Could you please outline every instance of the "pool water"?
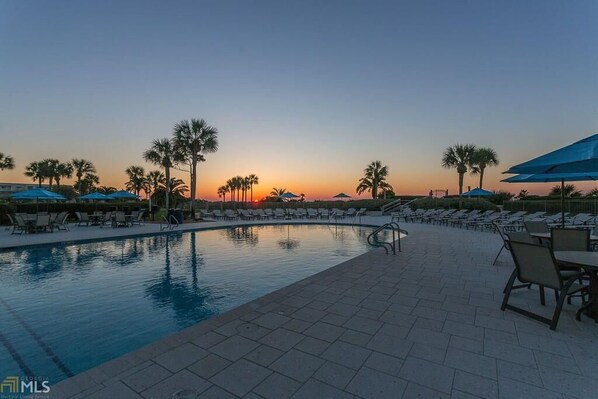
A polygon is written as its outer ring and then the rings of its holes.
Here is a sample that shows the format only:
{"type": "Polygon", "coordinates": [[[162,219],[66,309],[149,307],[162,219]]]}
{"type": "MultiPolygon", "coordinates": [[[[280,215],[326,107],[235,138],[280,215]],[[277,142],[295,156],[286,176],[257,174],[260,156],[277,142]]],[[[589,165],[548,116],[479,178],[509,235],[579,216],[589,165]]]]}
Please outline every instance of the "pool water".
{"type": "Polygon", "coordinates": [[[368,250],[366,239],[371,229],[347,226],[301,225],[278,226],[250,226],[204,231],[177,233],[71,245],[39,247],[0,253],[0,378],[12,375],[44,376],[54,383],[194,324],[333,266],[368,250]]]}

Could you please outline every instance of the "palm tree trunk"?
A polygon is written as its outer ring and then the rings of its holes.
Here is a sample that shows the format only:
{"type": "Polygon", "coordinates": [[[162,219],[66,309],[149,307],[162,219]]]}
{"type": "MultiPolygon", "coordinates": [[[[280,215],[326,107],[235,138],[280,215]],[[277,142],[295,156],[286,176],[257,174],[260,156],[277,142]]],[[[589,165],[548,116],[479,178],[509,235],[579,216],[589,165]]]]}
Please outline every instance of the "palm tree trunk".
{"type": "Polygon", "coordinates": [[[482,187],[483,185],[484,169],[485,168],[480,168],[480,172],[479,187],[480,189],[484,188],[482,187]]]}
{"type": "Polygon", "coordinates": [[[251,202],[251,206],[253,209],[253,182],[250,186],[250,192],[251,190],[250,196],[251,202]]]}
{"type": "Polygon", "coordinates": [[[375,199],[377,198],[377,192],[378,188],[377,184],[373,184],[372,189],[372,198],[375,199]]]}
{"type": "Polygon", "coordinates": [[[38,187],[41,188],[42,186],[42,178],[38,178],[38,187]]]}
{"type": "Polygon", "coordinates": [[[190,178],[191,182],[191,187],[190,191],[191,199],[191,213],[193,216],[194,212],[194,204],[196,196],[196,192],[197,172],[197,155],[195,151],[192,156],[191,174],[190,178]]]}
{"type": "Polygon", "coordinates": [[[165,167],[165,177],[166,181],[165,188],[165,207],[167,211],[168,211],[170,203],[169,199],[170,195],[170,169],[169,167],[165,167]]]}
{"type": "Polygon", "coordinates": [[[463,173],[459,173],[459,194],[460,196],[463,192],[463,183],[464,175],[463,173]]]}

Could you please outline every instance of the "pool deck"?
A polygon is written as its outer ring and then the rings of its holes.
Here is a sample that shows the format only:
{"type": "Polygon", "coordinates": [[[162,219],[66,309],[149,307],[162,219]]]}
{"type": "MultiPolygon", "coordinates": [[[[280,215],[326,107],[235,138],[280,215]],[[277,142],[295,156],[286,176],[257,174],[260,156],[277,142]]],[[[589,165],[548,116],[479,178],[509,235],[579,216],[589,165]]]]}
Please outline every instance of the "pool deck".
{"type": "MultiPolygon", "coordinates": [[[[557,330],[550,331],[548,326],[509,311],[500,311],[503,287],[514,266],[509,254],[504,252],[496,266],[491,263],[502,244],[497,234],[426,225],[404,224],[400,226],[411,233],[403,241],[403,251],[395,256],[374,250],[120,357],[52,386],[49,398],[171,398],[174,392],[184,389],[196,390],[201,398],[394,398],[595,398],[598,394],[598,325],[584,316],[580,323],[574,320],[575,306],[565,305],[557,330]]],[[[513,291],[511,302],[548,316],[554,308],[554,297],[547,291],[547,307],[540,306],[537,289],[513,291]]],[[[380,224],[389,218],[367,217],[365,223],[380,224]]],[[[137,233],[152,233],[154,226],[142,226],[137,233]]],[[[70,233],[83,238],[85,228],[76,228],[70,233]]]]}

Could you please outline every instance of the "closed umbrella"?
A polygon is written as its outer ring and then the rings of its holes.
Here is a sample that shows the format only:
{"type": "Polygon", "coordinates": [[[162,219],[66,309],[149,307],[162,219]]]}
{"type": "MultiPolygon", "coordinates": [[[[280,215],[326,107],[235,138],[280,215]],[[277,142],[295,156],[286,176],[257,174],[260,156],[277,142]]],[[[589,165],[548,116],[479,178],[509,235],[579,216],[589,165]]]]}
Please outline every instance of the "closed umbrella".
{"type": "Polygon", "coordinates": [[[291,192],[287,192],[279,196],[278,197],[278,198],[290,200],[290,199],[299,198],[299,196],[294,194],[291,192]]]}
{"type": "Polygon", "coordinates": [[[334,198],[350,198],[352,197],[348,195],[343,192],[342,192],[334,196],[332,197],[334,198]]]}
{"type": "Polygon", "coordinates": [[[555,176],[560,175],[561,189],[561,223],[564,227],[565,200],[564,189],[565,181],[580,181],[587,180],[587,174],[598,173],[598,133],[582,140],[528,161],[512,167],[503,173],[512,174],[539,175],[551,175],[555,176]]]}

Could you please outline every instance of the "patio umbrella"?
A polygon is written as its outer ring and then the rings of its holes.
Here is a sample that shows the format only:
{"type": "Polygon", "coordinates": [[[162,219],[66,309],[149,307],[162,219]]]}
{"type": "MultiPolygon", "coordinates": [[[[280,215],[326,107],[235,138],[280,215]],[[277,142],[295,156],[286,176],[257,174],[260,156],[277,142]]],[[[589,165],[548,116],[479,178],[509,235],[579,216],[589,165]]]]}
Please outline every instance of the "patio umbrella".
{"type": "Polygon", "coordinates": [[[42,189],[38,188],[36,189],[32,189],[19,192],[15,193],[11,195],[11,199],[22,200],[66,200],[65,197],[57,193],[42,189]]]}
{"type": "Polygon", "coordinates": [[[490,191],[479,188],[476,188],[461,194],[461,197],[475,197],[490,196],[494,195],[494,193],[490,191]]]}
{"type": "Polygon", "coordinates": [[[561,187],[561,223],[564,227],[565,219],[565,200],[564,191],[565,181],[577,181],[588,180],[584,174],[593,173],[598,173],[598,134],[596,134],[557,150],[512,167],[504,173],[513,174],[542,175],[560,175],[561,187]]]}
{"type": "Polygon", "coordinates": [[[342,192],[334,196],[332,197],[334,198],[350,198],[352,197],[348,195],[343,192],[342,192]]]}
{"type": "Polygon", "coordinates": [[[10,196],[11,199],[16,200],[35,200],[36,204],[36,213],[38,209],[38,204],[40,200],[50,201],[51,200],[66,200],[66,198],[60,194],[50,191],[38,188],[36,188],[15,193],[10,196]]]}
{"type": "Polygon", "coordinates": [[[134,194],[124,190],[120,190],[120,191],[115,192],[108,195],[107,197],[111,199],[138,199],[138,196],[134,194]]]}
{"type": "Polygon", "coordinates": [[[278,198],[285,199],[291,199],[298,198],[300,197],[296,195],[291,192],[288,192],[283,194],[279,196],[278,197],[278,198]]]}
{"type": "Polygon", "coordinates": [[[80,199],[83,200],[109,200],[113,199],[113,198],[106,195],[98,192],[93,192],[95,193],[91,193],[81,196],[80,199]]]}

